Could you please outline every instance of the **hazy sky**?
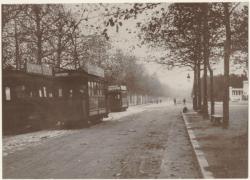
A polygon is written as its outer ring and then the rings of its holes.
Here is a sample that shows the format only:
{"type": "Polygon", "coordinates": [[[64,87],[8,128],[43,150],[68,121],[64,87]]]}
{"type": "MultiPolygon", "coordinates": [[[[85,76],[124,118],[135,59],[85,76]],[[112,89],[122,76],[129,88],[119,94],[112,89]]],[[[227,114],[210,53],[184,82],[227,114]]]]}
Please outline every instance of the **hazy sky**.
{"type": "MultiPolygon", "coordinates": [[[[191,93],[193,77],[193,72],[188,70],[184,68],[181,69],[177,68],[172,70],[168,70],[162,66],[158,64],[152,63],[145,63],[145,60],[148,60],[149,56],[153,54],[154,55],[159,57],[165,52],[161,51],[155,51],[144,46],[138,48],[137,44],[140,44],[139,40],[137,36],[139,30],[136,26],[136,22],[146,22],[151,16],[153,12],[152,10],[149,10],[140,15],[138,15],[137,19],[131,19],[127,21],[122,21],[123,25],[119,28],[119,32],[117,33],[115,28],[109,28],[108,33],[110,36],[110,40],[114,50],[117,48],[122,49],[125,53],[134,54],[139,58],[140,62],[144,64],[149,73],[156,73],[162,83],[166,84],[173,89],[177,91],[185,91],[189,94],[191,93]],[[190,80],[186,79],[188,74],[190,75],[190,80]],[[147,12],[148,16],[145,16],[147,12]]],[[[88,14],[88,17],[92,17],[99,16],[98,18],[94,18],[85,23],[89,24],[93,23],[95,25],[99,23],[101,27],[100,29],[103,29],[103,18],[99,15],[104,13],[103,8],[102,10],[96,11],[90,11],[84,15],[88,14]]],[[[86,8],[86,4],[84,5],[80,4],[77,8],[75,5],[71,6],[66,6],[72,9],[76,13],[76,17],[80,17],[81,12],[82,14],[82,9],[86,8]]],[[[221,63],[214,67],[216,72],[213,74],[223,73],[223,62],[221,59],[221,63]]],[[[86,34],[91,33],[91,27],[89,32],[83,22],[82,29],[86,34]]],[[[118,6],[122,9],[131,5],[119,3],[115,5],[118,6]]],[[[164,3],[159,7],[159,9],[163,7],[167,9],[168,4],[164,3]]],[[[89,9],[95,8],[92,4],[89,9]]],[[[241,74],[242,70],[236,70],[241,74]]]]}

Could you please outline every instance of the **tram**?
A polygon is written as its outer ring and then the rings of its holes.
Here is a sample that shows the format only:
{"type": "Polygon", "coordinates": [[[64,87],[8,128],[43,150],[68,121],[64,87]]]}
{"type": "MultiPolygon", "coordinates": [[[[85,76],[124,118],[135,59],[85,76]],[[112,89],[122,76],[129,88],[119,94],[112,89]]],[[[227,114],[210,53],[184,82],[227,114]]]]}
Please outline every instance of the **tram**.
{"type": "Polygon", "coordinates": [[[108,86],[108,105],[109,109],[111,112],[120,111],[125,111],[128,107],[127,87],[123,85],[111,85],[113,86],[108,86]]]}
{"type": "Polygon", "coordinates": [[[3,134],[16,133],[20,133],[28,131],[33,131],[48,128],[53,128],[58,126],[68,128],[80,127],[87,126],[92,123],[96,123],[102,120],[103,117],[107,117],[108,113],[106,98],[106,91],[107,87],[104,78],[104,71],[100,68],[89,64],[86,69],[70,70],[63,69],[57,70],[45,65],[39,65],[27,63],[25,71],[9,70],[3,70],[3,79],[2,83],[3,95],[3,134]]]}

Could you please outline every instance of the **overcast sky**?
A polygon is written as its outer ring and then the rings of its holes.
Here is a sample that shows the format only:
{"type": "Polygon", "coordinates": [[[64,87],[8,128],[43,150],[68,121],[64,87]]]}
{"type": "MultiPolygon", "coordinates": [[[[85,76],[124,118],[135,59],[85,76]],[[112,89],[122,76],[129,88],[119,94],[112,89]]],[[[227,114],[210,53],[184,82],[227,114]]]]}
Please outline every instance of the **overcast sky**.
{"type": "MultiPolygon", "coordinates": [[[[144,64],[149,73],[156,73],[162,83],[166,84],[173,89],[177,91],[185,91],[189,94],[191,93],[193,76],[193,72],[183,68],[182,69],[176,68],[172,70],[168,70],[161,65],[153,63],[145,63],[144,61],[148,59],[150,56],[154,55],[159,57],[165,52],[157,50],[157,52],[144,46],[140,47],[136,46],[141,43],[140,42],[137,36],[139,30],[136,26],[136,22],[140,21],[145,22],[150,18],[154,10],[149,10],[140,15],[138,15],[137,19],[130,19],[127,21],[122,21],[123,25],[119,28],[119,32],[117,33],[115,28],[109,28],[108,33],[110,36],[110,40],[112,45],[112,49],[115,50],[116,48],[121,49],[126,53],[133,54],[138,57],[140,63],[144,64]],[[187,77],[188,73],[190,75],[190,79],[188,81],[187,77]],[[148,14],[146,17],[146,13],[148,14]]],[[[92,22],[95,26],[99,23],[102,30],[103,28],[103,19],[101,15],[103,13],[105,13],[104,9],[96,11],[91,11],[91,8],[95,8],[92,3],[89,9],[90,11],[84,15],[88,14],[88,17],[94,17],[87,22],[86,22],[89,26],[92,22]]],[[[72,9],[76,16],[80,17],[82,10],[86,8],[86,4],[80,4],[79,6],[71,5],[67,5],[68,8],[72,9]]],[[[223,73],[223,63],[222,59],[220,63],[214,67],[215,71],[214,75],[215,74],[223,73]]],[[[83,21],[82,29],[86,34],[91,33],[91,28],[87,29],[83,21]]],[[[120,7],[121,9],[129,7],[131,5],[119,3],[115,5],[120,7]]],[[[163,7],[167,10],[168,3],[163,3],[159,8],[163,7]]],[[[239,73],[242,73],[242,69],[240,70],[235,70],[239,73]]],[[[114,6],[113,3],[108,6],[114,6]]],[[[231,72],[235,71],[233,67],[231,72]]]]}

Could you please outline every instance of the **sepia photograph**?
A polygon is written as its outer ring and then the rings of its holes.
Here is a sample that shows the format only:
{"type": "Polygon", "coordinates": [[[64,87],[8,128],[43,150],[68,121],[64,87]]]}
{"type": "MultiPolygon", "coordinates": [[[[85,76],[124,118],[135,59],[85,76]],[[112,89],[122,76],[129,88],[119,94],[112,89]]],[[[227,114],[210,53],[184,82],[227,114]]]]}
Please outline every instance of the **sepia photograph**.
{"type": "Polygon", "coordinates": [[[216,2],[200,1],[158,1],[148,2],[141,0],[127,2],[111,2],[107,1],[89,2],[35,2],[1,3],[1,59],[2,117],[2,179],[9,179],[187,179],[248,178],[248,87],[248,33],[248,1],[220,1],[216,2]]]}

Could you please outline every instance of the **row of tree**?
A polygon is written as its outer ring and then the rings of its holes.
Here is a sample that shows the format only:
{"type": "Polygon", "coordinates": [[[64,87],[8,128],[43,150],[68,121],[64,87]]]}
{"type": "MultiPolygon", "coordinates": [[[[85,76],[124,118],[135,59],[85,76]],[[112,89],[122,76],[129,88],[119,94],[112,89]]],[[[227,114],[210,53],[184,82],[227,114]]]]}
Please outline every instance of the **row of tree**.
{"type": "Polygon", "coordinates": [[[58,68],[66,67],[69,68],[79,68],[81,61],[85,61],[86,59],[91,58],[103,50],[107,44],[104,39],[97,36],[87,36],[82,34],[81,31],[80,25],[83,19],[77,20],[70,11],[65,9],[64,5],[41,5],[38,4],[34,5],[2,5],[2,42],[3,66],[14,65],[16,69],[21,69],[26,62],[31,62],[39,64],[44,63],[50,64],[58,68]]]}
{"type": "MultiPolygon", "coordinates": [[[[30,5],[2,5],[2,56],[3,68],[13,68],[17,70],[22,70],[26,62],[30,62],[39,64],[44,63],[49,64],[56,69],[64,68],[73,69],[78,69],[86,63],[90,62],[104,68],[106,73],[106,79],[109,84],[123,84],[127,85],[129,90],[133,93],[145,94],[159,96],[166,95],[163,89],[166,89],[159,81],[156,75],[151,75],[147,74],[145,69],[142,65],[138,64],[136,56],[126,55],[119,49],[114,54],[109,51],[111,45],[109,41],[106,26],[122,25],[121,21],[114,20],[108,16],[108,21],[104,19],[104,28],[100,30],[99,25],[93,26],[87,17],[88,11],[91,11],[91,7],[87,4],[80,12],[80,17],[76,17],[76,15],[63,5],[57,4],[45,4],[41,5],[37,4],[30,5]],[[94,30],[94,34],[87,35],[84,33],[87,28],[94,30]]],[[[126,10],[119,12],[121,17],[126,17],[126,10]]],[[[96,6],[101,7],[101,4],[95,4],[96,6]]]]}
{"type": "MultiPolygon", "coordinates": [[[[248,46],[248,6],[240,3],[172,3],[167,9],[161,8],[161,10],[156,12],[149,22],[144,24],[141,28],[142,32],[141,37],[143,42],[145,42],[152,46],[164,48],[166,52],[167,56],[154,60],[159,63],[163,64],[171,68],[176,66],[181,67],[189,67],[194,71],[193,98],[193,105],[194,109],[201,109],[205,117],[208,117],[208,89],[207,84],[209,71],[210,83],[211,114],[214,114],[213,70],[214,66],[213,65],[219,62],[219,60],[224,59],[224,72],[223,87],[224,91],[223,104],[223,112],[224,126],[228,127],[229,111],[229,68],[230,58],[234,53],[247,54],[248,46]],[[201,75],[203,71],[203,87],[201,89],[201,75]]],[[[247,58],[233,62],[239,63],[243,66],[247,67],[247,58]]]]}
{"type": "Polygon", "coordinates": [[[122,52],[122,50],[117,50],[116,53],[111,55],[112,56],[108,58],[109,63],[104,63],[103,67],[106,69],[106,77],[109,84],[126,84],[130,92],[155,96],[165,96],[169,95],[169,88],[161,83],[155,73],[150,75],[147,71],[143,65],[138,63],[138,59],[135,56],[131,55],[127,55],[122,52]]]}

